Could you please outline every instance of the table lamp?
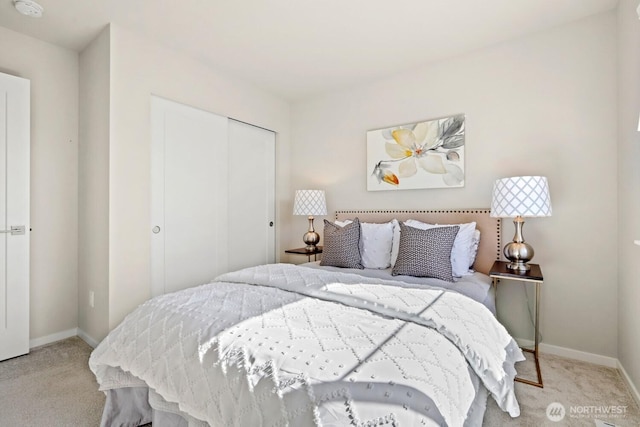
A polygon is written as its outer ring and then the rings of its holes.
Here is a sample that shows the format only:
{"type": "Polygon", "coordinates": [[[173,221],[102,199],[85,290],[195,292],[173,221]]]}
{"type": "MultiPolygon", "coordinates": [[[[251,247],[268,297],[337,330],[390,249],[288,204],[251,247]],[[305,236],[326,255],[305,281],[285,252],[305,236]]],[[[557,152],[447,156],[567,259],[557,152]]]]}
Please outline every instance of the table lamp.
{"type": "Polygon", "coordinates": [[[294,202],[293,215],[304,215],[308,216],[309,224],[309,229],[303,236],[303,240],[306,245],[306,250],[312,252],[316,250],[316,246],[320,240],[320,236],[314,229],[313,223],[314,215],[322,216],[327,215],[326,203],[324,190],[296,190],[294,202]]]}
{"type": "Polygon", "coordinates": [[[534,250],[523,238],[522,229],[524,222],[524,217],[540,217],[551,216],[552,211],[548,183],[546,177],[538,176],[521,176],[496,180],[493,189],[490,217],[513,217],[516,231],[513,240],[504,247],[504,255],[510,261],[507,268],[522,272],[530,269],[528,262],[533,258],[534,250]]]}

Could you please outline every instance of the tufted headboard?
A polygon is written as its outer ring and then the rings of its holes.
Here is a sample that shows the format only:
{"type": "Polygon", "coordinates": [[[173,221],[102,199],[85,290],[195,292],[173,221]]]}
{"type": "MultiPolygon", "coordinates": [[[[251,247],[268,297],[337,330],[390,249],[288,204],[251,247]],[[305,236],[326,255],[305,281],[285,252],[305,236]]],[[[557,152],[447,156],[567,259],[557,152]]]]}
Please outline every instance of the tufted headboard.
{"type": "Polygon", "coordinates": [[[474,268],[477,271],[488,274],[495,260],[500,259],[501,237],[501,219],[489,217],[490,209],[454,209],[452,210],[342,210],[335,212],[335,220],[341,220],[352,219],[357,216],[361,222],[379,223],[388,222],[395,218],[399,221],[411,219],[433,224],[458,224],[476,221],[476,228],[482,233],[474,268]]]}

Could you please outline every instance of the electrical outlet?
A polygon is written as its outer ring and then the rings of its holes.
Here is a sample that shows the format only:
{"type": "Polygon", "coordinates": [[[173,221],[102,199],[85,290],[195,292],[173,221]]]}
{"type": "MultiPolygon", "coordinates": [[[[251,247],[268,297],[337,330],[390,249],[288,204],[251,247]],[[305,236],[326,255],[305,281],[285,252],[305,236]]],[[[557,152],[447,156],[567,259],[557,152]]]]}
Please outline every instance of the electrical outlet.
{"type": "Polygon", "coordinates": [[[90,291],[89,294],[89,304],[91,308],[94,308],[95,304],[95,296],[94,291],[90,291]]]}

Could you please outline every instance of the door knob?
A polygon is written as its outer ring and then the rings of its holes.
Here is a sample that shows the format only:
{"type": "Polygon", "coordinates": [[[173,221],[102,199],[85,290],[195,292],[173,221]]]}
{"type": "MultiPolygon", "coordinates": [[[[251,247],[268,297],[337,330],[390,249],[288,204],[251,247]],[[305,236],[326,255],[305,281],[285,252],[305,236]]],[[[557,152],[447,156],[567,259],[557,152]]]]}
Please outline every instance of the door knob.
{"type": "Polygon", "coordinates": [[[269,224],[270,227],[273,227],[274,226],[274,222],[272,221],[270,221],[269,224]]]}
{"type": "Polygon", "coordinates": [[[152,231],[154,234],[158,234],[161,230],[162,229],[158,226],[154,226],[152,229],[152,231]]]}

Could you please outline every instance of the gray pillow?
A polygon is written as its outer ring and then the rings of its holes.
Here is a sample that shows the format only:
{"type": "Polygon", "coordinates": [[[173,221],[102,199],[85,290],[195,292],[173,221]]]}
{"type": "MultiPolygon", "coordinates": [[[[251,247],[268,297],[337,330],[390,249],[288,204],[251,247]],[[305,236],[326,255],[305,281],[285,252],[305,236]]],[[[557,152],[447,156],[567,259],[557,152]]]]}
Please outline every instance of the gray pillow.
{"type": "Polygon", "coordinates": [[[324,219],[324,246],[320,265],[325,266],[331,266],[349,268],[363,269],[359,246],[360,234],[360,223],[357,217],[351,223],[341,227],[324,219]]]}
{"type": "Polygon", "coordinates": [[[456,226],[434,228],[422,230],[399,223],[401,231],[398,257],[392,271],[392,275],[406,275],[420,277],[430,277],[453,282],[451,259],[451,252],[455,239],[460,227],[456,226]]]}

